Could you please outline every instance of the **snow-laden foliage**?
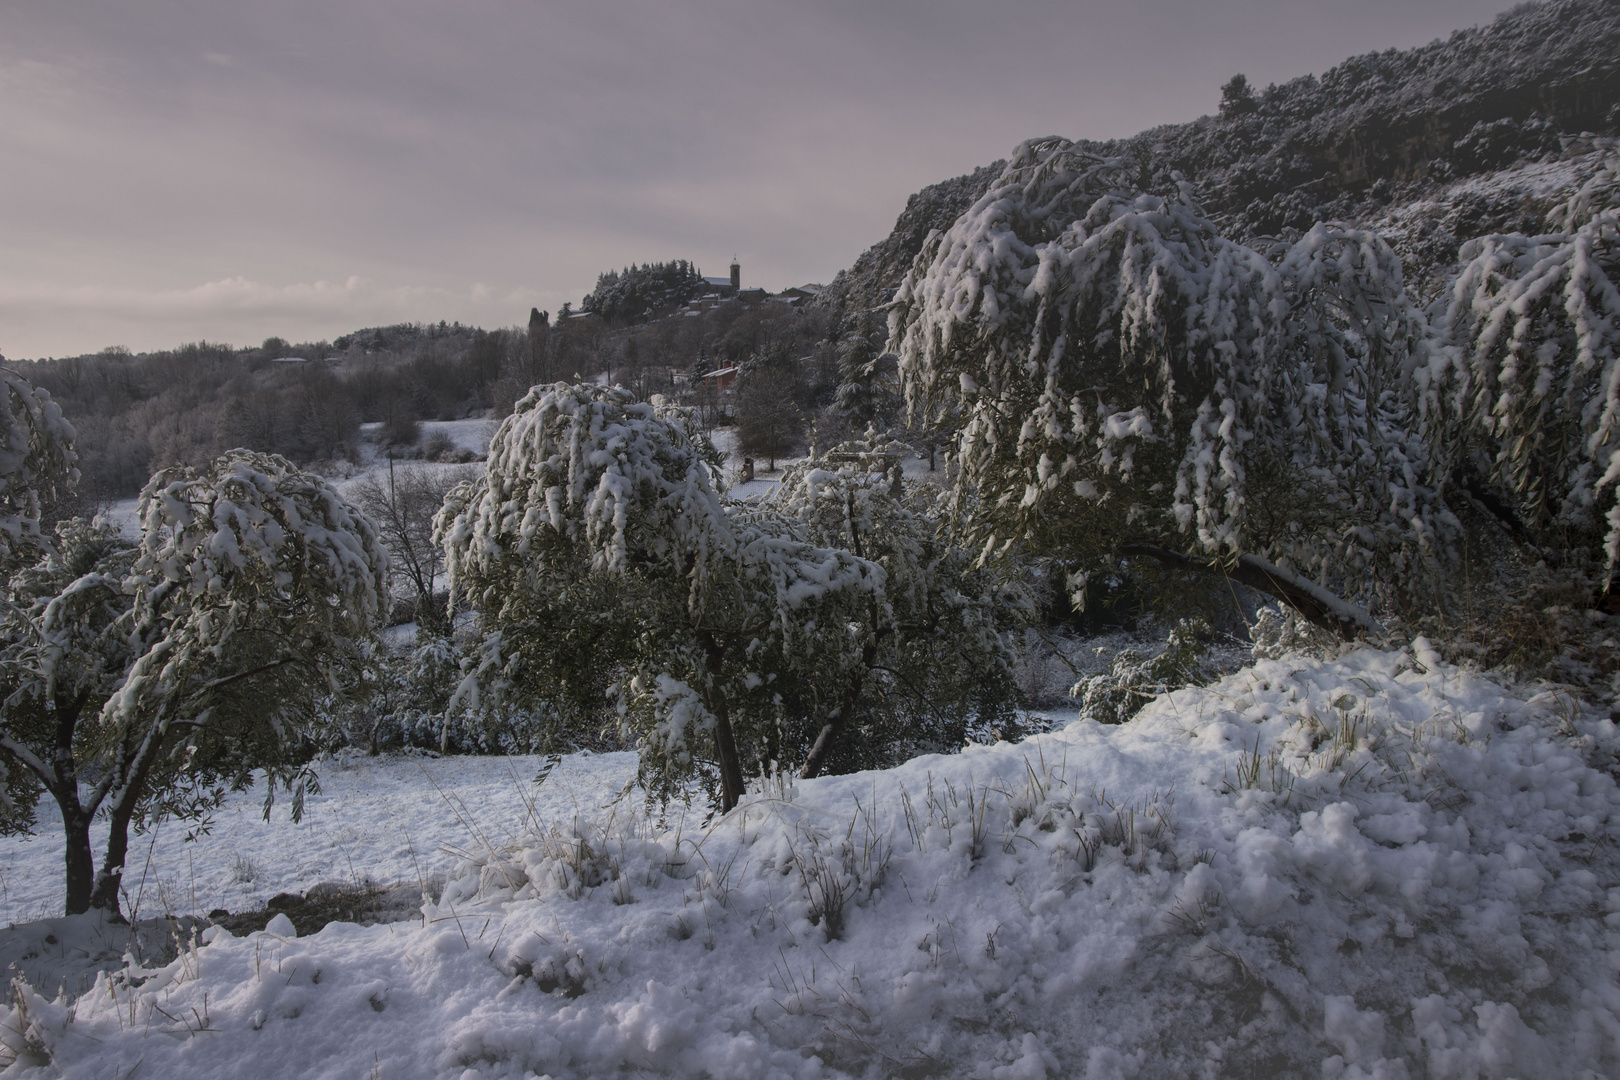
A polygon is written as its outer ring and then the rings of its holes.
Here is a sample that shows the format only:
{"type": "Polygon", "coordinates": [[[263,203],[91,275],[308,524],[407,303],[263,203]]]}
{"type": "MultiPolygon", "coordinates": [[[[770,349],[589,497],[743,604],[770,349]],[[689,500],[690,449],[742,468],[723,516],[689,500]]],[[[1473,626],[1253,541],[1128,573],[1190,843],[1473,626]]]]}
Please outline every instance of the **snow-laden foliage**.
{"type": "Polygon", "coordinates": [[[273,456],[235,450],[200,470],[185,468],[153,477],[139,503],[142,538],[131,548],[108,524],[73,521],[59,525],[57,549],[9,579],[4,674],[8,695],[0,732],[0,752],[9,771],[27,770],[58,802],[68,836],[68,909],[74,913],[88,904],[116,911],[130,823],[153,817],[203,815],[220,803],[226,786],[245,786],[259,768],[291,780],[297,769],[303,724],[334,668],[348,662],[381,613],[387,559],[375,527],[323,480],[273,456]],[[100,810],[109,816],[113,830],[92,894],[88,823],[100,810]]]}
{"type": "Polygon", "coordinates": [[[1071,687],[1070,695],[1080,701],[1080,718],[1104,724],[1117,724],[1130,720],[1147,703],[1166,693],[1208,682],[1215,672],[1201,659],[1205,648],[1200,636],[1208,634],[1210,627],[1202,619],[1182,619],[1170,629],[1162,646],[1148,655],[1135,648],[1123,648],[1110,657],[1108,669],[1082,678],[1071,687]]]}
{"type": "Polygon", "coordinates": [[[541,793],[533,831],[507,842],[503,816],[478,818],[484,837],[418,925],[330,926],[315,936],[212,931],[171,965],[108,978],[70,1004],[19,992],[0,1019],[12,1048],[50,1058],[62,1074],[210,1077],[548,1075],[556,1080],[624,1076],[821,1080],[879,1076],[1024,1078],[1305,1077],[1470,1079],[1612,1076],[1620,1065],[1620,1001],[1614,932],[1620,796],[1607,765],[1620,743],[1615,724],[1549,692],[1513,691],[1438,661],[1422,641],[1407,650],[1261,661],[1209,687],[1164,695],[1123,726],[1079,722],[1033,739],[915,760],[893,770],[764,786],[718,822],[657,822],[607,785],[541,793]]]}
{"type": "Polygon", "coordinates": [[[658,403],[635,402],[624,390],[559,384],[531,389],[491,438],[485,475],[453,491],[438,519],[438,536],[445,548],[451,587],[482,608],[496,598],[478,589],[505,559],[528,557],[553,547],[575,548],[590,570],[626,572],[635,556],[690,561],[693,603],[699,603],[716,561],[727,547],[729,528],[717,485],[719,458],[689,428],[684,412],[658,403]]]}
{"type": "Polygon", "coordinates": [[[335,747],[359,747],[374,755],[385,749],[408,747],[440,750],[477,751],[480,747],[451,737],[454,716],[447,706],[459,680],[459,651],[451,638],[419,628],[416,641],[409,648],[392,648],[380,639],[364,642],[356,675],[322,704],[329,725],[327,735],[335,747]]]}
{"type": "MultiPolygon", "coordinates": [[[[54,776],[59,764],[47,750],[54,750],[61,725],[92,718],[96,707],[119,685],[133,657],[130,620],[132,597],[124,588],[136,546],[108,522],[74,519],[58,524],[53,541],[34,564],[16,570],[9,579],[0,616],[5,645],[0,655],[5,717],[0,742],[8,790],[3,819],[5,832],[27,833],[33,830],[38,799],[47,782],[60,785],[72,775],[54,776]],[[30,754],[48,769],[44,776],[26,763],[30,754]]],[[[82,742],[75,752],[86,753],[82,742]]]]}
{"type": "Polygon", "coordinates": [[[729,808],[742,793],[743,773],[781,763],[802,738],[784,728],[816,721],[794,715],[771,683],[826,652],[853,648],[841,609],[882,586],[883,570],[872,562],[805,541],[787,518],[766,509],[727,506],[719,493],[717,457],[679,409],[635,401],[623,390],[559,383],[531,390],[492,437],[485,476],[452,492],[435,522],[453,592],[479,611],[481,640],[458,699],[470,707],[521,702],[562,714],[614,700],[621,734],[640,746],[649,777],[669,790],[695,773],[717,768],[721,801],[729,808]]]}
{"type": "Polygon", "coordinates": [[[1467,244],[1442,319],[1452,348],[1424,372],[1430,426],[1447,432],[1463,467],[1473,471],[1499,493],[1518,527],[1527,530],[1544,549],[1569,555],[1571,572],[1594,578],[1601,589],[1614,575],[1620,552],[1620,457],[1616,453],[1620,405],[1620,290],[1620,186],[1614,161],[1548,217],[1558,231],[1536,236],[1513,234],[1484,236],[1467,244]]]}
{"type": "Polygon", "coordinates": [[[156,475],[143,492],[138,513],[143,533],[129,583],[135,594],[135,633],[143,651],[105,711],[120,726],[156,715],[205,711],[215,682],[207,676],[230,651],[243,663],[315,665],[339,642],[365,636],[383,611],[388,557],[375,526],[322,479],[277,456],[239,450],[227,453],[202,470],[185,469],[156,475]]]}
{"type": "Polygon", "coordinates": [[[1267,255],[1222,238],[1182,188],[1169,195],[1132,195],[1120,162],[1099,159],[1062,140],[1038,140],[1020,146],[999,182],[947,231],[929,240],[897,295],[889,328],[912,413],[936,422],[960,411],[958,502],[987,554],[1027,539],[1071,561],[1081,574],[1096,572],[1131,544],[1188,552],[1194,560],[1231,568],[1250,556],[1357,597],[1424,588],[1443,512],[1429,478],[1429,453],[1408,424],[1406,384],[1423,348],[1425,324],[1402,288],[1399,260],[1376,236],[1324,225],[1267,255]]]}
{"type": "Polygon", "coordinates": [[[970,724],[1013,732],[1014,677],[1001,632],[1030,615],[1027,592],[972,564],[970,555],[951,543],[946,523],[937,518],[937,499],[924,493],[935,489],[902,483],[901,462],[911,449],[871,429],[862,437],[788,467],[769,504],[798,525],[813,544],[846,550],[883,568],[882,586],[852,612],[850,647],[838,651],[844,667],[815,666],[814,681],[831,688],[832,706],[826,726],[803,771],[809,776],[821,771],[830,752],[833,772],[890,764],[924,751],[948,751],[962,744],[970,724]]]}
{"type": "Polygon", "coordinates": [[[41,504],[70,489],[78,478],[74,448],[75,432],[47,391],[36,387],[4,365],[0,356],[0,560],[11,557],[24,542],[38,537],[41,504]]]}

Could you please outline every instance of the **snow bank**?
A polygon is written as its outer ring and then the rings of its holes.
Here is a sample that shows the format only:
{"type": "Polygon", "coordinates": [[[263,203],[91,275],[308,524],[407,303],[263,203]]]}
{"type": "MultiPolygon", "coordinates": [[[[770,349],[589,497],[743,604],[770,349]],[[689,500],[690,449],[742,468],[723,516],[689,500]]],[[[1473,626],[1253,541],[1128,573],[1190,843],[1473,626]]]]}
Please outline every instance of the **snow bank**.
{"type": "Polygon", "coordinates": [[[1614,726],[1553,693],[1513,692],[1419,654],[1362,651],[1334,661],[1262,661],[1208,688],[1164,696],[1120,728],[1081,723],[1023,742],[916,760],[891,771],[769,786],[712,827],[660,826],[627,810],[586,816],[465,864],[420,926],[331,926],[309,938],[220,935],[158,972],[105,981],[70,1008],[22,993],[2,1025],[23,1076],[48,1059],[64,1072],[224,1077],[960,1076],[996,1080],[1065,1076],[1586,1077],[1620,1071],[1620,882],[1614,726]]]}

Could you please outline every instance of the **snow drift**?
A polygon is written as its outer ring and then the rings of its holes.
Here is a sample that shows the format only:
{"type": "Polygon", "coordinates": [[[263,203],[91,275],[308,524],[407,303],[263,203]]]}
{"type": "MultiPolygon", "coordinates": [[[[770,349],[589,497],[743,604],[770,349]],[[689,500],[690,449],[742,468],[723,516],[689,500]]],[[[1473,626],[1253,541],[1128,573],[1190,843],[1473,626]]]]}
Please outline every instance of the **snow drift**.
{"type": "Polygon", "coordinates": [[[1589,1077],[1620,1072],[1620,887],[1614,724],[1550,689],[1504,687],[1441,662],[1421,638],[1410,651],[1260,661],[1210,687],[1166,694],[1119,728],[1080,722],[1032,740],[919,759],[889,771],[760,786],[736,811],[706,825],[652,820],[629,802],[468,861],[418,926],[332,926],[304,940],[270,932],[235,939],[216,929],[167,968],[108,976],[71,1005],[18,986],[0,1035],[16,1059],[6,1075],[64,1074],[242,1077],[960,1076],[996,1080],[1065,1076],[1589,1077]]]}

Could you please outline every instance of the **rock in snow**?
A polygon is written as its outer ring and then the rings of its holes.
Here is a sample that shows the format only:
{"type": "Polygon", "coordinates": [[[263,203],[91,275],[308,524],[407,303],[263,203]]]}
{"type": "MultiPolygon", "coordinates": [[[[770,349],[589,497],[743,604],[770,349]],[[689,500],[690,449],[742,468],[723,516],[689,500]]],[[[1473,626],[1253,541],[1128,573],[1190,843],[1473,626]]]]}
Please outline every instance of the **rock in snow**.
{"type": "Polygon", "coordinates": [[[957,1076],[993,1080],[1051,1077],[1283,1076],[1451,1078],[1620,1076],[1620,794],[1609,770],[1620,747],[1614,724],[1548,688],[1506,689],[1478,675],[1404,652],[1361,651],[1327,662],[1296,657],[1258,662],[1210,687],[1166,694],[1118,728],[1081,722],[1027,741],[914,760],[896,769],[802,782],[767,781],[727,817],[648,813],[628,799],[481,849],[462,862],[420,924],[334,925],[308,937],[214,932],[167,967],[109,976],[71,1004],[18,988],[0,1031],[16,1060],[5,1075],[268,1077],[957,1076]]]}

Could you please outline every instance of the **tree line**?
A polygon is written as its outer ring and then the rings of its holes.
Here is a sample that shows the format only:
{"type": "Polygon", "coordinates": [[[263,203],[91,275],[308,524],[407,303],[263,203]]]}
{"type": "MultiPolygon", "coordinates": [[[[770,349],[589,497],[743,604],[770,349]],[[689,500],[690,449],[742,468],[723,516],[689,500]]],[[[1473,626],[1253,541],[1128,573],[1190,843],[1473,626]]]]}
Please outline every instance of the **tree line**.
{"type": "Polygon", "coordinates": [[[203,342],[138,355],[117,347],[82,356],[15,363],[14,367],[74,418],[81,499],[110,500],[134,496],[153,472],[179,465],[200,466],[236,446],[280,455],[302,465],[330,469],[359,459],[360,424],[379,423],[378,442],[400,457],[422,456],[421,422],[506,414],[531,386],[560,379],[608,379],[645,398],[659,392],[703,407],[709,422],[729,422],[736,414],[735,396],[704,395],[703,374],[726,365],[764,371],[754,386],[770,383],[770,394],[754,396],[782,412],[770,418],[768,443],[790,450],[803,445],[809,425],[834,402],[838,383],[839,323],[824,311],[736,305],[689,319],[665,319],[621,327],[558,320],[536,310],[526,327],[486,330],[454,324],[403,324],[357,331],[332,341],[293,343],[274,337],[251,349],[203,342]]]}

